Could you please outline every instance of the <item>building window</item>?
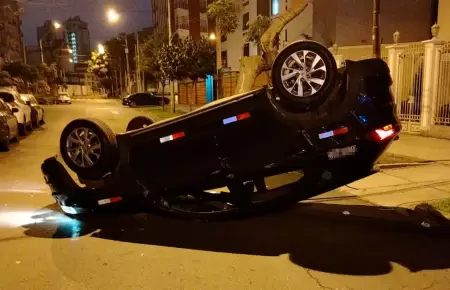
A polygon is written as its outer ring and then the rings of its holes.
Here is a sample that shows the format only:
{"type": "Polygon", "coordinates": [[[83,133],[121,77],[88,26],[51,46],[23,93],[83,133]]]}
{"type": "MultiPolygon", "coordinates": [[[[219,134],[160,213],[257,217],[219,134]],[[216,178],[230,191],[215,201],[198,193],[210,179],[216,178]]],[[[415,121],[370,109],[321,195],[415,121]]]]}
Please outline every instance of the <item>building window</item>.
{"type": "Polygon", "coordinates": [[[278,15],[280,12],[280,7],[279,0],[272,0],[271,11],[272,11],[272,15],[278,15]]]}
{"type": "Polygon", "coordinates": [[[222,51],[221,53],[222,67],[224,68],[228,67],[227,60],[227,51],[222,51]]]}
{"type": "Polygon", "coordinates": [[[207,33],[208,31],[208,20],[206,19],[201,19],[200,24],[201,32],[203,32],[207,33]]]}
{"type": "Polygon", "coordinates": [[[243,17],[243,31],[247,30],[249,27],[249,14],[248,12],[244,14],[243,17]]]}
{"type": "Polygon", "coordinates": [[[250,50],[249,43],[246,43],[244,46],[243,51],[243,55],[244,57],[249,56],[250,56],[250,50]]]}

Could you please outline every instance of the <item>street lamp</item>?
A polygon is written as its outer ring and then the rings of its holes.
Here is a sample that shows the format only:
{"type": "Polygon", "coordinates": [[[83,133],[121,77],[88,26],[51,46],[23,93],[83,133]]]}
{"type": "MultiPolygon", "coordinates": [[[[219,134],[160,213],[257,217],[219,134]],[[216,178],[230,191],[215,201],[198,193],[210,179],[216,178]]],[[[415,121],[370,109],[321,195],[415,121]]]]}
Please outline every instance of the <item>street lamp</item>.
{"type": "MultiPolygon", "coordinates": [[[[50,30],[42,36],[39,40],[39,43],[41,55],[41,63],[44,63],[43,46],[42,43],[43,38],[44,38],[52,31],[50,30]]],[[[61,29],[61,24],[56,21],[53,22],[53,26],[57,31],[60,27],[61,29]]]]}
{"type": "Polygon", "coordinates": [[[98,44],[98,53],[100,54],[104,54],[105,52],[105,48],[102,44],[98,44]]]}
{"type": "Polygon", "coordinates": [[[120,16],[117,12],[116,10],[111,8],[107,12],[107,16],[108,22],[112,23],[116,23],[119,20],[120,16]]]}
{"type": "Polygon", "coordinates": [[[209,39],[212,40],[216,40],[216,36],[215,33],[211,33],[209,36],[209,39]]]}

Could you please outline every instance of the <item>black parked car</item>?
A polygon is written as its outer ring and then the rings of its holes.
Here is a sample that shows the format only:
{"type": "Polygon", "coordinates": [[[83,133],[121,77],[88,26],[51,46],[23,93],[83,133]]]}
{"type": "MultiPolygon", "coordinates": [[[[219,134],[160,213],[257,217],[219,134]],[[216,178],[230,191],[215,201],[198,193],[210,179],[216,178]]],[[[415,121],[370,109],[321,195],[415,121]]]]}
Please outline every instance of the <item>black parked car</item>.
{"type": "Polygon", "coordinates": [[[69,123],[63,131],[60,140],[60,152],[65,163],[75,172],[86,187],[79,187],[56,158],[49,158],[42,164],[42,170],[55,198],[67,214],[78,214],[128,204],[165,212],[182,218],[204,218],[221,217],[303,200],[373,174],[375,162],[401,131],[390,89],[391,79],[387,64],[379,58],[346,63],[346,67],[338,71],[334,58],[326,47],[311,41],[300,41],[287,46],[277,57],[272,68],[272,80],[273,86],[218,100],[188,114],[154,123],[143,116],[131,121],[131,131],[121,134],[114,134],[106,123],[93,119],[78,119],[69,123]],[[294,183],[268,190],[264,178],[292,171],[303,171],[302,177],[294,183]],[[228,191],[216,191],[227,186],[228,191]]]}
{"type": "Polygon", "coordinates": [[[10,109],[8,105],[0,98],[0,150],[9,150],[10,141],[13,140],[19,142],[20,137],[19,130],[19,124],[16,117],[15,118],[14,113],[18,112],[17,108],[10,109]]]}
{"type": "Polygon", "coordinates": [[[147,106],[161,106],[164,99],[165,104],[169,104],[169,98],[156,95],[155,95],[151,93],[135,93],[137,94],[132,94],[127,96],[123,98],[122,103],[123,105],[132,107],[147,106]]]}

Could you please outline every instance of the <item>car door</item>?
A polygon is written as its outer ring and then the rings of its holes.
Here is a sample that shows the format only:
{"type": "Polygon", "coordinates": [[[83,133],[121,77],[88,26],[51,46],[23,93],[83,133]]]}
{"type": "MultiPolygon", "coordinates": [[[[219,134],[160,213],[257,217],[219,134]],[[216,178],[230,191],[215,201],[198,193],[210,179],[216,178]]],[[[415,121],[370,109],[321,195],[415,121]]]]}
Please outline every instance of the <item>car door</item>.
{"type": "Polygon", "coordinates": [[[0,116],[3,116],[6,120],[10,131],[15,133],[17,130],[17,120],[13,113],[7,104],[1,100],[0,101],[0,116]]]}

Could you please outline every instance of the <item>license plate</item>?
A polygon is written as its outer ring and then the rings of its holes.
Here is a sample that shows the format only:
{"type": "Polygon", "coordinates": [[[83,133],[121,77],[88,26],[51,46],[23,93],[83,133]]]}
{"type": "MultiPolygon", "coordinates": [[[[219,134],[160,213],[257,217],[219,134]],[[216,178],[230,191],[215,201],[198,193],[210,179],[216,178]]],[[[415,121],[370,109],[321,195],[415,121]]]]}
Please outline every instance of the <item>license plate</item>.
{"type": "Polygon", "coordinates": [[[349,156],[354,155],[357,153],[357,146],[355,145],[347,147],[343,148],[340,148],[334,149],[328,152],[327,153],[328,159],[331,160],[337,159],[349,156]]]}

